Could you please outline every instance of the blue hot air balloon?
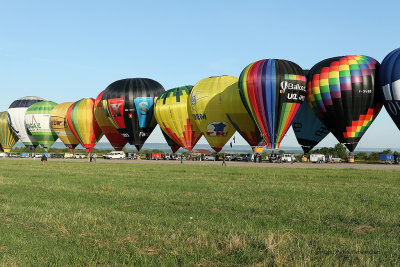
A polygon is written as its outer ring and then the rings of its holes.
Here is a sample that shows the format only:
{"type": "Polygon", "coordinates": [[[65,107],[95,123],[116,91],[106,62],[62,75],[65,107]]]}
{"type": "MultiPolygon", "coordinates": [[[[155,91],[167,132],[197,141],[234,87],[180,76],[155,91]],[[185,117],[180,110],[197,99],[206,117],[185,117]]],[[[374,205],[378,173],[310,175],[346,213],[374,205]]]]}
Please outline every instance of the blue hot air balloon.
{"type": "Polygon", "coordinates": [[[387,55],[384,59],[381,65],[380,72],[380,87],[382,99],[385,107],[387,111],[398,128],[400,129],[400,47],[387,55]]]}
{"type": "Polygon", "coordinates": [[[301,106],[294,120],[293,119],[292,127],[298,142],[301,146],[304,152],[307,153],[328,135],[330,132],[326,127],[312,111],[309,106],[307,102],[304,102],[301,106]]]}

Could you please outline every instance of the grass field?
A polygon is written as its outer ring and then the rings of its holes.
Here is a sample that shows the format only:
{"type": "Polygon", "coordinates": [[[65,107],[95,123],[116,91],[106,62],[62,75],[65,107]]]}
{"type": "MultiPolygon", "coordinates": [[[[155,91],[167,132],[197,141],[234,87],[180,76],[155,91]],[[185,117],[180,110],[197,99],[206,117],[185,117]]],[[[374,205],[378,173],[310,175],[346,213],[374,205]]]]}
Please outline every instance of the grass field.
{"type": "Polygon", "coordinates": [[[46,166],[41,166],[39,161],[27,160],[0,160],[0,265],[34,266],[63,265],[142,265],[159,266],[306,265],[360,265],[369,266],[380,265],[391,266],[400,265],[400,171],[308,169],[256,168],[249,167],[108,163],[69,162],[49,161],[46,166]]]}

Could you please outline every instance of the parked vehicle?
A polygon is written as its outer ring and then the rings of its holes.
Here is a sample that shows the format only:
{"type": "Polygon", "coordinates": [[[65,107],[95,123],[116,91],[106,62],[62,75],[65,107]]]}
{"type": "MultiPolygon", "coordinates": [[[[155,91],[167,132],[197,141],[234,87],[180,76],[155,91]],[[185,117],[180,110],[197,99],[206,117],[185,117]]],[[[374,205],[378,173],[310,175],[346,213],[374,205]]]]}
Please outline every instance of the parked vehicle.
{"type": "Polygon", "coordinates": [[[208,161],[215,161],[216,159],[216,157],[212,155],[204,155],[203,160],[208,161]]]}
{"type": "Polygon", "coordinates": [[[122,151],[113,151],[108,153],[107,153],[103,155],[103,158],[106,159],[125,159],[126,157],[124,152],[122,151]]]}
{"type": "Polygon", "coordinates": [[[274,154],[274,153],[269,156],[269,161],[272,163],[278,163],[282,162],[281,155],[279,154],[274,154]]]}
{"type": "Polygon", "coordinates": [[[233,154],[229,154],[225,155],[225,160],[229,161],[233,161],[236,160],[237,155],[233,154]]]}
{"type": "Polygon", "coordinates": [[[382,163],[393,164],[395,162],[395,158],[394,155],[390,154],[380,154],[380,162],[382,163]]]}
{"type": "Polygon", "coordinates": [[[72,153],[65,153],[64,156],[65,159],[70,159],[74,158],[74,154],[72,153]]]}
{"type": "Polygon", "coordinates": [[[0,158],[7,157],[7,154],[3,152],[0,152],[0,158]]]}
{"type": "Polygon", "coordinates": [[[23,158],[28,158],[29,157],[29,153],[20,153],[20,157],[23,158]]]}
{"type": "Polygon", "coordinates": [[[342,161],[343,160],[339,157],[335,155],[330,156],[328,158],[328,162],[331,163],[341,163],[342,161]]]}
{"type": "Polygon", "coordinates": [[[325,155],[321,154],[311,154],[310,157],[310,162],[315,163],[325,163],[326,159],[325,155]]]}
{"type": "Polygon", "coordinates": [[[296,160],[295,156],[292,154],[283,154],[281,157],[281,161],[284,162],[295,162],[296,160]]]}
{"type": "Polygon", "coordinates": [[[251,154],[240,154],[236,156],[235,160],[238,161],[250,161],[251,159],[251,154]]]}
{"type": "Polygon", "coordinates": [[[87,156],[85,154],[81,153],[75,153],[74,155],[73,153],[73,158],[78,159],[85,159],[87,156]]]}
{"type": "Polygon", "coordinates": [[[129,160],[137,159],[137,157],[136,153],[126,153],[126,159],[129,160]]]}
{"type": "Polygon", "coordinates": [[[167,153],[164,155],[164,159],[167,160],[177,160],[179,158],[177,154],[173,153],[167,153]]]}

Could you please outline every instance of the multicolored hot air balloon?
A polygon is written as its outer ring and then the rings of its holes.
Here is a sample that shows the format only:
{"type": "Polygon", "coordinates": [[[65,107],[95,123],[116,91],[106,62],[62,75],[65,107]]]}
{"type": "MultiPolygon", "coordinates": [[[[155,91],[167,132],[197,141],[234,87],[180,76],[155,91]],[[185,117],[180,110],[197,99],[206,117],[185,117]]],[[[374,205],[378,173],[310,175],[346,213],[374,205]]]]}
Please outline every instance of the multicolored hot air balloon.
{"type": "Polygon", "coordinates": [[[103,134],[95,118],[94,113],[94,104],[95,100],[92,98],[85,98],[76,102],[68,108],[67,113],[67,122],[69,127],[74,135],[78,140],[83,147],[86,148],[87,152],[90,153],[94,147],[101,138],[103,134]]]}
{"type": "Polygon", "coordinates": [[[50,121],[52,129],[57,135],[60,139],[65,145],[65,146],[69,148],[72,153],[77,145],[79,145],[79,141],[74,135],[68,125],[66,117],[67,111],[70,106],[75,103],[71,102],[65,102],[55,106],[51,112],[50,117],[50,121]]]}
{"type": "Polygon", "coordinates": [[[50,101],[42,101],[31,105],[26,111],[25,116],[25,123],[26,127],[30,133],[34,136],[38,143],[47,151],[54,143],[58,138],[57,134],[52,130],[50,120],[50,116],[51,112],[56,105],[57,107],[57,103],[50,101]]]}
{"type": "Polygon", "coordinates": [[[292,127],[298,142],[301,146],[305,154],[309,152],[312,149],[330,133],[330,132],[326,127],[312,111],[308,105],[309,104],[305,101],[301,106],[294,120],[293,119],[292,127]]]}
{"type": "Polygon", "coordinates": [[[256,123],[263,136],[267,144],[268,148],[278,149],[281,142],[292,122],[298,110],[305,99],[306,91],[306,80],[301,67],[291,61],[275,59],[265,59],[253,63],[247,66],[242,72],[239,79],[239,88],[242,101],[248,112],[256,123]]]}
{"type": "MultiPolygon", "coordinates": [[[[191,151],[197,142],[201,137],[202,133],[195,123],[193,117],[189,114],[188,105],[189,95],[193,87],[194,86],[181,86],[183,87],[174,88],[164,92],[164,93],[155,99],[155,117],[165,137],[165,134],[176,143],[178,147],[182,147],[190,151],[191,151]]],[[[167,136],[166,138],[168,143],[167,136]]],[[[173,150],[172,146],[170,145],[173,150]]]]}
{"type": "Polygon", "coordinates": [[[351,153],[353,152],[361,138],[381,110],[382,104],[379,98],[378,84],[375,77],[379,64],[376,60],[371,57],[360,55],[347,56],[330,58],[317,63],[310,71],[308,76],[307,99],[309,105],[313,111],[339,141],[347,147],[351,153]]]}
{"type": "Polygon", "coordinates": [[[161,128],[161,131],[168,145],[171,149],[173,153],[177,152],[181,146],[168,136],[168,134],[166,134],[161,128]]]}
{"type": "Polygon", "coordinates": [[[15,134],[16,134],[23,144],[27,147],[33,152],[38,145],[38,143],[34,136],[31,135],[27,130],[25,126],[25,113],[28,108],[33,104],[38,102],[45,101],[44,99],[38,97],[32,96],[27,96],[29,97],[24,97],[14,101],[10,106],[8,110],[8,115],[10,126],[15,134]]]}
{"type": "Polygon", "coordinates": [[[223,104],[225,113],[229,120],[236,130],[248,143],[252,148],[253,152],[257,153],[261,153],[266,145],[262,135],[257,126],[247,111],[242,102],[239,92],[238,81],[227,88],[224,92],[223,98],[224,102],[223,104]]]}
{"type": "Polygon", "coordinates": [[[104,91],[102,98],[102,103],[107,115],[120,133],[131,145],[135,145],[138,150],[140,150],[144,143],[150,135],[157,124],[153,114],[154,97],[161,95],[165,91],[161,84],[153,80],[145,78],[133,78],[131,79],[125,79],[116,81],[109,85],[104,91]]]}
{"type": "Polygon", "coordinates": [[[8,113],[6,112],[0,112],[0,146],[4,152],[8,152],[7,153],[11,152],[12,147],[18,142],[18,138],[17,136],[12,130],[8,121],[8,113]]]}
{"type": "Polygon", "coordinates": [[[103,133],[114,148],[117,151],[121,151],[125,145],[126,145],[127,141],[118,131],[115,127],[112,122],[107,116],[103,107],[102,102],[103,90],[97,97],[95,101],[94,108],[94,114],[97,122],[103,133]]]}
{"type": "Polygon", "coordinates": [[[380,70],[380,89],[383,102],[387,111],[398,128],[400,129],[400,48],[393,51],[386,56],[382,62],[380,70]]]}
{"type": "Polygon", "coordinates": [[[189,108],[192,118],[204,135],[211,147],[218,153],[236,131],[235,129],[229,121],[224,111],[224,103],[223,99],[225,90],[230,86],[238,81],[238,78],[231,76],[220,76],[216,77],[212,77],[206,78],[200,81],[195,85],[190,93],[190,99],[189,108]]]}

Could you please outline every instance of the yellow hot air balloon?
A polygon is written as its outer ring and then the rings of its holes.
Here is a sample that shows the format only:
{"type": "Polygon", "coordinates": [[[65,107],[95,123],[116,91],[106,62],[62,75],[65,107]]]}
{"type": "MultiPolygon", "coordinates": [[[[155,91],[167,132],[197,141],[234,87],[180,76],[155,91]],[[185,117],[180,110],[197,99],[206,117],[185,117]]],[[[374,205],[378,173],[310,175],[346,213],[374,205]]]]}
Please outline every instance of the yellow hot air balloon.
{"type": "Polygon", "coordinates": [[[224,104],[223,102],[225,112],[227,117],[234,127],[239,133],[248,143],[252,148],[253,152],[257,153],[261,153],[263,151],[265,144],[263,137],[256,124],[251,117],[244,106],[240,96],[239,91],[238,82],[235,82],[224,91],[223,98],[224,104]]]}
{"type": "Polygon", "coordinates": [[[12,130],[8,121],[8,113],[6,112],[0,112],[0,147],[2,147],[4,151],[8,153],[11,152],[12,147],[16,144],[18,140],[19,140],[17,136],[12,130]]]}
{"type": "Polygon", "coordinates": [[[195,123],[188,111],[188,103],[190,91],[192,90],[193,86],[183,86],[181,87],[171,89],[165,92],[155,100],[155,116],[158,123],[163,132],[167,134],[172,140],[180,146],[191,151],[202,135],[202,133],[195,123]]]}
{"type": "Polygon", "coordinates": [[[236,131],[225,114],[223,96],[225,90],[234,83],[238,82],[238,78],[231,76],[220,76],[216,77],[212,77],[201,80],[195,85],[190,94],[190,110],[192,117],[199,128],[203,133],[206,139],[210,145],[215,151],[219,152],[226,143],[236,131]]]}
{"type": "Polygon", "coordinates": [[[50,115],[50,120],[51,126],[53,130],[58,136],[61,140],[70,150],[72,152],[79,143],[78,139],[74,136],[71,130],[68,125],[66,118],[67,111],[69,107],[74,103],[72,102],[65,102],[55,106],[50,115]]]}
{"type": "Polygon", "coordinates": [[[103,135],[103,133],[97,122],[95,118],[94,111],[94,106],[95,100],[92,98],[84,98],[72,104],[68,109],[66,117],[68,125],[74,135],[79,141],[82,146],[90,153],[91,151],[103,135]]]}

